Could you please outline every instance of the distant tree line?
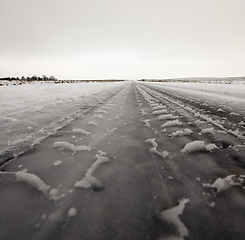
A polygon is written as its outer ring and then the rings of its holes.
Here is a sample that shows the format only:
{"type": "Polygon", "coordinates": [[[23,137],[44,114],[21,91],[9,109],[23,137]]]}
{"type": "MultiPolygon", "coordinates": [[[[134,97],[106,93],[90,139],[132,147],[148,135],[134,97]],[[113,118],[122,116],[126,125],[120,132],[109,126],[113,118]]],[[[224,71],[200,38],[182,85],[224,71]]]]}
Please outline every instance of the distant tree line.
{"type": "Polygon", "coordinates": [[[27,77],[23,76],[19,78],[20,77],[8,77],[0,78],[0,80],[13,81],[17,80],[18,82],[18,80],[23,81],[56,81],[57,79],[53,76],[47,77],[49,76],[43,75],[42,76],[42,77],[34,75],[32,77],[28,77],[27,75],[27,77]]]}

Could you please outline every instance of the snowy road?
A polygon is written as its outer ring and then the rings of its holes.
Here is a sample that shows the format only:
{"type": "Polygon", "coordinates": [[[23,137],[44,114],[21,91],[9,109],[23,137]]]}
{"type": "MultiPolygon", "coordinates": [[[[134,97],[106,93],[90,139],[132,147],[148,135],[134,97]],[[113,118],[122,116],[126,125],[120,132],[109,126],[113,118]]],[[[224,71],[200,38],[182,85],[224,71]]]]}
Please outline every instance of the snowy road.
{"type": "Polygon", "coordinates": [[[236,103],[245,98],[227,102],[225,97],[213,98],[204,93],[180,91],[176,88],[136,82],[130,82],[122,87],[113,89],[107,97],[86,109],[82,108],[80,113],[56,132],[14,159],[2,165],[0,169],[0,239],[139,239],[244,239],[245,233],[245,165],[244,105],[236,103]]]}

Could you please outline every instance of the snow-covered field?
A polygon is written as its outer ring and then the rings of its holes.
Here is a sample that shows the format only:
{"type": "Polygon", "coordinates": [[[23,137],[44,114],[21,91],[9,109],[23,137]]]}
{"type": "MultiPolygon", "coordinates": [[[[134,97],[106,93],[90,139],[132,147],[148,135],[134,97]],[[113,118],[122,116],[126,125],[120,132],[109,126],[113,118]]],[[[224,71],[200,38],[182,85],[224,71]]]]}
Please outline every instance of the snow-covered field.
{"type": "Polygon", "coordinates": [[[64,83],[60,84],[46,83],[37,83],[31,84],[0,86],[0,129],[1,133],[0,140],[0,156],[7,153],[6,158],[11,157],[13,152],[17,154],[23,149],[25,149],[38,142],[45,137],[53,133],[65,124],[77,117],[80,113],[80,108],[85,108],[89,109],[90,105],[95,105],[100,101],[107,97],[117,89],[121,88],[125,83],[118,82],[116,83],[103,82],[99,83],[64,83]]]}
{"type": "Polygon", "coordinates": [[[162,83],[150,83],[160,87],[162,87],[160,86],[177,88],[185,91],[190,90],[196,90],[207,93],[212,93],[226,95],[245,98],[245,82],[234,82],[233,84],[217,83],[211,83],[205,82],[201,83],[195,82],[183,82],[185,83],[177,82],[166,82],[162,83]]]}

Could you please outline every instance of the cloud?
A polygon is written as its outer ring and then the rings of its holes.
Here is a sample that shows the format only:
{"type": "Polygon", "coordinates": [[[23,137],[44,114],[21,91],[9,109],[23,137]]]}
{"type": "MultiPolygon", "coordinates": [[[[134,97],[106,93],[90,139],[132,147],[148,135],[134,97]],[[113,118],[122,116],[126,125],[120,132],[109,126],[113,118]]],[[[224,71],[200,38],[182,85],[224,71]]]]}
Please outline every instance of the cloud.
{"type": "Polygon", "coordinates": [[[62,77],[84,78],[123,77],[133,78],[144,77],[160,78],[177,77],[212,75],[244,75],[244,69],[241,63],[245,60],[243,53],[245,49],[244,15],[245,1],[241,0],[214,1],[210,0],[203,1],[189,0],[137,0],[133,1],[97,0],[73,0],[69,1],[61,0],[24,0],[20,1],[10,0],[1,0],[0,5],[0,65],[3,75],[39,74],[39,72],[62,77]]]}

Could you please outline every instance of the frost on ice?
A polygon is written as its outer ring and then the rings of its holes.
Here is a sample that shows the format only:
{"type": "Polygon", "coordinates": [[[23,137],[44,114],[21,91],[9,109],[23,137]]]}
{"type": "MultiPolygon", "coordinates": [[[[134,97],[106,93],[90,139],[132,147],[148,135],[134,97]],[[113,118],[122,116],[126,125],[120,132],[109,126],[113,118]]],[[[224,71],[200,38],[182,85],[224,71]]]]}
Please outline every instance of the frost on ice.
{"type": "Polygon", "coordinates": [[[216,148],[218,147],[214,144],[211,144],[205,145],[205,142],[203,141],[199,141],[197,140],[186,144],[185,146],[181,151],[181,153],[190,153],[200,151],[206,150],[207,151],[211,151],[216,148]]]}
{"type": "Polygon", "coordinates": [[[179,217],[183,213],[185,206],[189,201],[189,199],[182,199],[178,205],[172,208],[165,210],[164,211],[160,213],[160,219],[164,222],[171,223],[169,224],[174,224],[177,229],[178,233],[178,235],[176,236],[171,236],[171,238],[166,238],[169,239],[184,239],[187,235],[188,237],[188,230],[179,217]]]}
{"type": "Polygon", "coordinates": [[[98,151],[98,152],[95,156],[97,159],[92,166],[88,169],[86,174],[84,178],[80,181],[77,181],[74,186],[76,187],[80,187],[87,188],[92,187],[94,190],[95,191],[103,188],[103,186],[102,182],[101,182],[92,175],[95,171],[98,166],[102,163],[110,161],[109,160],[109,158],[104,155],[107,154],[101,151],[98,151]]]}
{"type": "Polygon", "coordinates": [[[63,148],[71,151],[75,153],[75,152],[80,151],[90,151],[91,149],[91,148],[84,145],[82,146],[76,146],[68,142],[64,141],[57,141],[59,142],[55,142],[54,145],[55,148],[63,148]]]}

